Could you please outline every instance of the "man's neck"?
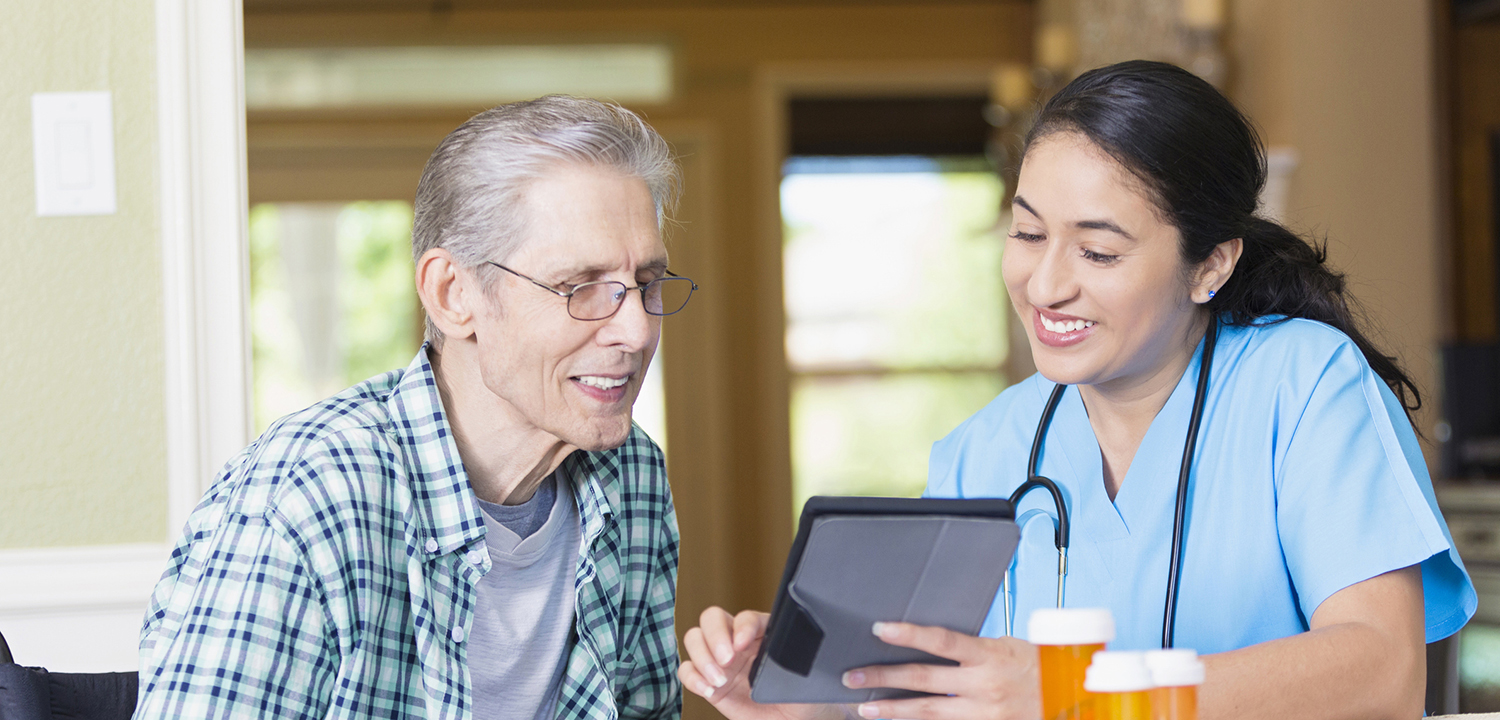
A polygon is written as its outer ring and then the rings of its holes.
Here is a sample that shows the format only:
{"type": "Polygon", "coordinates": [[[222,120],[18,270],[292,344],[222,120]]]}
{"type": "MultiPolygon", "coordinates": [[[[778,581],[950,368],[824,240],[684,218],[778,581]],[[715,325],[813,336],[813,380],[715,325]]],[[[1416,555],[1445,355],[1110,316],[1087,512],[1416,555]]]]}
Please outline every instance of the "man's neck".
{"type": "Polygon", "coordinates": [[[528,422],[484,384],[477,356],[471,343],[447,342],[441,352],[431,345],[428,352],[445,413],[471,486],[479,499],[498,504],[518,504],[529,500],[543,481],[577,448],[528,422]]]}

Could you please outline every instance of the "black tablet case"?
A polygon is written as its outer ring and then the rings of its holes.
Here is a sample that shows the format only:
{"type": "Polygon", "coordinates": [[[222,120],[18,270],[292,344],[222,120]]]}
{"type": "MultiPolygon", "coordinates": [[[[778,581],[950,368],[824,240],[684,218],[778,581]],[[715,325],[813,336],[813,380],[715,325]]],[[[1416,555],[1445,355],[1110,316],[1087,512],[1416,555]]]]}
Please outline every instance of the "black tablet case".
{"type": "Polygon", "coordinates": [[[863,666],[908,663],[957,664],[916,650],[886,644],[871,633],[874,621],[902,621],[945,628],[976,636],[1000,586],[1020,536],[1009,501],[996,499],[964,500],[855,497],[813,497],[805,505],[762,647],[751,670],[752,699],[760,703],[857,703],[880,699],[919,696],[923,693],[881,688],[849,689],[842,685],[842,673],[863,666]]]}

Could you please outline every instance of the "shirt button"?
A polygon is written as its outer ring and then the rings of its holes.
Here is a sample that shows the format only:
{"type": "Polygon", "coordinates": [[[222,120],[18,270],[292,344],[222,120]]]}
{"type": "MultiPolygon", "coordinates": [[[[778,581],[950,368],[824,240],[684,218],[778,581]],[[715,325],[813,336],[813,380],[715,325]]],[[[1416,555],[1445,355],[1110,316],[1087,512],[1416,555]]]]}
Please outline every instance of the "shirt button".
{"type": "Polygon", "coordinates": [[[482,566],[484,554],[479,550],[470,550],[467,556],[469,563],[475,566],[482,566]]]}
{"type": "Polygon", "coordinates": [[[438,542],[433,538],[429,538],[426,540],[425,547],[426,551],[430,553],[435,553],[438,549],[438,542]]]}
{"type": "Polygon", "coordinates": [[[462,627],[454,627],[451,632],[451,637],[455,643],[462,643],[464,639],[465,635],[464,631],[462,627]]]}

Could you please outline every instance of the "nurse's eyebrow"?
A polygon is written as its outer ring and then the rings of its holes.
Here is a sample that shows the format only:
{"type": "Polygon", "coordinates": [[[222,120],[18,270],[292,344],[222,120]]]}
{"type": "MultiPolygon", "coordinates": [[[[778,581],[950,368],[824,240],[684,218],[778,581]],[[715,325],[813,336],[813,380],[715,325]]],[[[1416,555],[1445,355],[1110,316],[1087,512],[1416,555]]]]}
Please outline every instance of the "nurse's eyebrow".
{"type": "MultiPolygon", "coordinates": [[[[1112,221],[1108,220],[1086,220],[1075,223],[1075,227],[1082,229],[1101,230],[1112,232],[1118,234],[1128,240],[1135,242],[1136,238],[1112,221]]],[[[1018,195],[1013,198],[1013,203],[1020,206],[1039,219],[1043,219],[1041,215],[1022,197],[1018,195]]]]}
{"type": "Polygon", "coordinates": [[[1082,229],[1102,230],[1115,233],[1133,242],[1137,239],[1113,222],[1108,220],[1088,220],[1075,223],[1075,227],[1082,229]]]}
{"type": "Polygon", "coordinates": [[[1026,200],[1018,195],[1013,198],[1013,203],[1020,206],[1026,210],[1026,211],[1042,220],[1042,216],[1032,208],[1026,200]]]}

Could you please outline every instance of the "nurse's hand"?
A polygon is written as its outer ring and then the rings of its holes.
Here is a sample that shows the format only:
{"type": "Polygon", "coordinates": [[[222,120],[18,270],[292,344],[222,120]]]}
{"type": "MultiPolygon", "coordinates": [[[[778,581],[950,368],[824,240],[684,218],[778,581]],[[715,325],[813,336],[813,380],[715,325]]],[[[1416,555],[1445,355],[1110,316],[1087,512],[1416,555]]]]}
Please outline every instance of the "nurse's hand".
{"type": "Polygon", "coordinates": [[[799,704],[762,705],[750,700],[749,672],[764,635],[769,618],[769,614],[746,610],[733,617],[719,607],[712,607],[701,613],[699,626],[686,631],[683,644],[689,659],[682,663],[678,675],[685,688],[707,699],[718,711],[731,720],[842,720],[846,715],[836,706],[803,705],[799,704]]]}
{"type": "Polygon", "coordinates": [[[866,718],[909,718],[915,720],[1033,720],[1041,716],[1038,652],[1035,646],[1014,638],[993,639],[972,637],[941,628],[898,623],[876,623],[876,636],[890,644],[917,649],[958,662],[958,667],[921,664],[866,667],[845,673],[844,684],[850,687],[890,687],[933,693],[931,697],[870,702],[858,706],[859,715],[866,718]]]}

